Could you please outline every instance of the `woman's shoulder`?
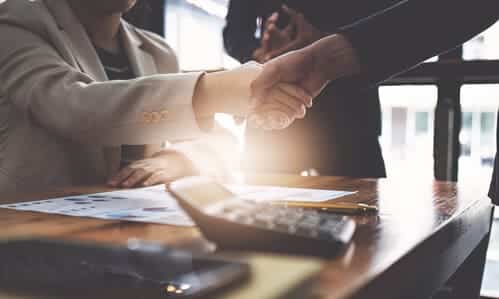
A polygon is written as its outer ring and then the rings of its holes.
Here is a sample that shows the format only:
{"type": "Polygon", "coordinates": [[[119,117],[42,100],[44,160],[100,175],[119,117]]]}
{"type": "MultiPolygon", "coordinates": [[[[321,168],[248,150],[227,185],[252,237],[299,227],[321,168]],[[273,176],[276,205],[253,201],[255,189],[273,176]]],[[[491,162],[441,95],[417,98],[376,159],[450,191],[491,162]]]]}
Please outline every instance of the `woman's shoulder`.
{"type": "Polygon", "coordinates": [[[26,26],[33,27],[39,26],[43,23],[45,23],[50,19],[46,18],[51,16],[43,0],[5,0],[0,2],[0,22],[3,23],[18,24],[22,24],[26,26]]]}

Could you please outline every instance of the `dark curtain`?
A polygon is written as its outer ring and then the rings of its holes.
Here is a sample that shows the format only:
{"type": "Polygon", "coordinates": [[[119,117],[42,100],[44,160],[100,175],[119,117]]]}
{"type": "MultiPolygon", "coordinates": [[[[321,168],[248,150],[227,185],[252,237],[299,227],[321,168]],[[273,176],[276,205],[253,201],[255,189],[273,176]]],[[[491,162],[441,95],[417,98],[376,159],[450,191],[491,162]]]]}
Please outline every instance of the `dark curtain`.
{"type": "Polygon", "coordinates": [[[164,16],[165,0],[139,0],[134,8],[124,16],[127,21],[140,28],[148,30],[156,33],[164,37],[164,16]]]}

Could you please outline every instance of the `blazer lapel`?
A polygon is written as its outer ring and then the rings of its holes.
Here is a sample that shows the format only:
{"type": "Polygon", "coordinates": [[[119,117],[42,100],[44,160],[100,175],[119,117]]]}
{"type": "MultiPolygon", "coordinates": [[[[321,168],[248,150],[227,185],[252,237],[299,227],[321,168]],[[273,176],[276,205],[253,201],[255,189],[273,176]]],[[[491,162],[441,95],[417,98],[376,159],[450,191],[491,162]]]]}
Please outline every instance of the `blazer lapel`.
{"type": "MultiPolygon", "coordinates": [[[[83,26],[79,21],[66,1],[56,0],[45,0],[46,5],[51,12],[68,42],[75,59],[82,71],[89,75],[97,81],[107,81],[108,79],[103,66],[88,35],[83,26]]],[[[142,41],[133,28],[123,20],[121,26],[121,36],[124,49],[129,59],[132,68],[136,76],[152,75],[157,73],[156,65],[153,56],[144,49],[142,41]]],[[[106,162],[108,178],[119,171],[121,156],[121,147],[107,147],[103,149],[103,157],[106,162]]]]}
{"type": "MultiPolygon", "coordinates": [[[[82,71],[93,78],[95,80],[101,82],[109,80],[103,66],[87,33],[83,26],[79,21],[66,1],[56,0],[45,0],[46,5],[51,12],[64,36],[68,42],[68,47],[70,47],[74,57],[82,71]]],[[[110,177],[119,171],[121,156],[121,147],[106,147],[102,149],[102,155],[105,165],[102,165],[107,176],[110,177]]]]}
{"type": "Polygon", "coordinates": [[[131,28],[129,24],[122,20],[121,29],[121,35],[124,49],[127,55],[135,75],[138,76],[152,75],[157,74],[157,68],[153,56],[144,49],[143,43],[139,36],[135,33],[135,29],[131,28]]]}
{"type": "Polygon", "coordinates": [[[51,12],[59,26],[59,27],[69,42],[68,45],[71,49],[76,60],[82,71],[89,75],[97,81],[104,81],[108,80],[107,76],[93,45],[87,33],[73,12],[67,1],[55,0],[45,0],[46,5],[51,12]]]}

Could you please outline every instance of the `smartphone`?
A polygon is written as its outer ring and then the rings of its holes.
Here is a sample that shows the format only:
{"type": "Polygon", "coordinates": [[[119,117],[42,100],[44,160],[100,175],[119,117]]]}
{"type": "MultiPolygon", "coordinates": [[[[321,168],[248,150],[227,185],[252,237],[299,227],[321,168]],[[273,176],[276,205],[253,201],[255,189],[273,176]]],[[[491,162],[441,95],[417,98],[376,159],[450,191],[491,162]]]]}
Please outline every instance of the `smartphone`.
{"type": "Polygon", "coordinates": [[[153,298],[202,298],[242,282],[249,277],[249,266],[243,263],[204,256],[195,256],[188,252],[170,249],[159,245],[137,241],[130,241],[128,246],[108,246],[85,243],[77,243],[53,240],[18,240],[12,241],[0,242],[0,289],[9,292],[58,298],[124,298],[128,299],[153,298]]]}

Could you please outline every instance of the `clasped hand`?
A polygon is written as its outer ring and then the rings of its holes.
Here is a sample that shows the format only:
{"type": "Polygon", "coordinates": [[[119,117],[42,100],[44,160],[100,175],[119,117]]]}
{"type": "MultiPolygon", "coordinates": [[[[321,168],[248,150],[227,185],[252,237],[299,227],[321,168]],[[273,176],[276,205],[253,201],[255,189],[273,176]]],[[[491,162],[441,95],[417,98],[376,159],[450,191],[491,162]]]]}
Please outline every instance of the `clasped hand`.
{"type": "Polygon", "coordinates": [[[248,118],[249,124],[253,127],[268,130],[284,129],[297,119],[305,118],[306,113],[306,109],[312,107],[313,96],[299,86],[286,83],[278,83],[258,98],[254,94],[250,106],[251,112],[248,118]]]}
{"type": "Polygon", "coordinates": [[[306,108],[310,108],[314,99],[328,82],[327,78],[320,72],[316,70],[315,62],[313,57],[302,51],[295,51],[272,60],[265,64],[259,75],[251,84],[251,88],[254,110],[248,120],[250,126],[266,129],[283,129],[289,126],[298,118],[303,118],[306,112],[306,108]],[[288,109],[292,104],[295,109],[288,109]]]}
{"type": "Polygon", "coordinates": [[[306,20],[304,15],[284,5],[281,13],[276,12],[269,17],[264,25],[264,30],[261,41],[261,45],[253,54],[253,58],[264,65],[263,75],[252,85],[252,94],[255,101],[254,107],[257,111],[248,119],[251,126],[267,129],[282,129],[290,125],[294,120],[305,116],[305,107],[311,108],[313,97],[317,95],[325,83],[324,79],[318,77],[313,69],[315,61],[309,57],[294,53],[290,56],[279,60],[284,61],[288,60],[291,65],[296,64],[297,60],[301,62],[300,70],[293,67],[286,71],[286,65],[269,60],[289,52],[305,47],[321,38],[323,34],[306,20]],[[282,29],[278,28],[277,23],[283,12],[290,18],[288,24],[282,29]],[[293,104],[296,113],[294,114],[287,107],[289,103],[293,104]],[[305,106],[298,108],[299,99],[305,100],[305,106]],[[286,104],[279,107],[271,103],[286,104]],[[281,100],[275,101],[276,93],[281,100]],[[291,96],[286,102],[281,99],[291,96]],[[271,77],[272,73],[278,76],[271,77]]]}

